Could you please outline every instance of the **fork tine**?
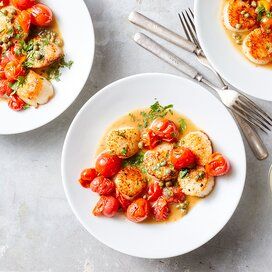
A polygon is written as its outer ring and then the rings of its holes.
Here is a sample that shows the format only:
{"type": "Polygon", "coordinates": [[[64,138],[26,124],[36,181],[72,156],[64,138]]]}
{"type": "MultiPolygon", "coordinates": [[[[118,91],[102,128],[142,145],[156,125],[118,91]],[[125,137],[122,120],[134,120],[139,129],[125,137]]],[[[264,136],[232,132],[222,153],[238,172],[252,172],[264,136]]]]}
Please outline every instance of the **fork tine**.
{"type": "Polygon", "coordinates": [[[261,126],[256,123],[252,121],[247,117],[238,110],[240,109],[237,109],[234,105],[231,109],[239,116],[244,120],[257,128],[258,128],[264,132],[265,133],[266,133],[268,132],[261,127],[261,126]]]}
{"type": "Polygon", "coordinates": [[[189,32],[195,44],[198,45],[198,42],[196,38],[195,39],[195,35],[192,29],[192,28],[188,22],[189,20],[188,18],[187,20],[184,14],[184,12],[182,12],[182,16],[189,32]]]}
{"type": "MultiPolygon", "coordinates": [[[[185,11],[186,14],[189,21],[191,25],[191,26],[195,32],[196,34],[196,29],[193,21],[190,16],[188,11],[185,11]]],[[[196,35],[195,36],[196,38],[196,35]]]]}
{"type": "Polygon", "coordinates": [[[240,98],[243,100],[244,100],[244,102],[249,104],[255,108],[257,111],[258,109],[258,112],[267,118],[272,122],[272,117],[270,116],[265,112],[255,103],[250,99],[247,97],[243,95],[242,94],[240,98]]]}
{"type": "Polygon", "coordinates": [[[187,30],[187,28],[186,28],[181,16],[179,12],[178,15],[181,23],[186,36],[189,41],[193,42],[187,30]]]}
{"type": "Polygon", "coordinates": [[[270,122],[259,113],[258,111],[254,110],[255,109],[249,106],[240,99],[239,102],[237,101],[240,105],[242,107],[249,112],[251,112],[253,114],[268,125],[271,126],[272,126],[272,123],[270,122]]]}
{"type": "Polygon", "coordinates": [[[235,103],[233,106],[234,108],[235,106],[237,110],[238,108],[240,112],[253,122],[257,124],[260,124],[258,125],[263,127],[263,128],[268,130],[271,131],[271,129],[265,124],[260,120],[253,115],[250,115],[247,110],[244,109],[236,100],[235,103]]]}
{"type": "Polygon", "coordinates": [[[189,10],[192,17],[194,20],[194,14],[191,9],[192,8],[187,9],[189,10]]]}

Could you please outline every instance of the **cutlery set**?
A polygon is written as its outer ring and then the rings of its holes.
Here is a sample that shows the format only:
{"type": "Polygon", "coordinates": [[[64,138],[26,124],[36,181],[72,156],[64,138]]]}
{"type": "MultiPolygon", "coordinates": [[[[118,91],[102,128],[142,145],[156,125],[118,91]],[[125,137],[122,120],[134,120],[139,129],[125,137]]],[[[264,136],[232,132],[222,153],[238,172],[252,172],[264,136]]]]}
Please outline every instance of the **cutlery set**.
{"type": "Polygon", "coordinates": [[[143,33],[136,33],[134,36],[134,41],[142,47],[164,61],[194,80],[199,82],[212,89],[218,94],[222,103],[230,110],[240,127],[248,143],[257,159],[262,160],[268,158],[268,152],[261,139],[255,129],[256,128],[266,133],[271,131],[272,123],[272,118],[254,102],[242,93],[230,88],[210,64],[203,51],[198,40],[194,23],[194,16],[192,11],[190,9],[179,14],[181,25],[187,38],[187,39],[170,30],[154,21],[137,12],[131,12],[128,18],[130,22],[185,50],[196,55],[198,61],[204,66],[208,68],[217,76],[220,87],[218,87],[207,79],[193,67],[185,62],[176,55],[143,33]]]}

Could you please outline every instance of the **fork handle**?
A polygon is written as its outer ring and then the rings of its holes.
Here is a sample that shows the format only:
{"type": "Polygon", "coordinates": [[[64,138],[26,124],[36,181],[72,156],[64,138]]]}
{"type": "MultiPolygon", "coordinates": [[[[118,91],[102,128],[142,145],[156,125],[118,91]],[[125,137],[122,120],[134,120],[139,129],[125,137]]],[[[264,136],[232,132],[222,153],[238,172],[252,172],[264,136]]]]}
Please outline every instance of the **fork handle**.
{"type": "Polygon", "coordinates": [[[258,134],[253,127],[252,127],[240,117],[234,113],[234,116],[240,127],[252,151],[255,156],[258,160],[263,160],[267,158],[268,157],[268,153],[267,149],[264,144],[262,140],[258,134]]]}
{"type": "Polygon", "coordinates": [[[134,41],[145,49],[161,59],[174,67],[178,70],[184,73],[193,79],[197,79],[198,81],[202,81],[202,77],[198,72],[198,71],[189,65],[174,54],[144,34],[142,33],[136,33],[134,36],[134,41]]]}
{"type": "Polygon", "coordinates": [[[170,42],[190,52],[196,52],[197,48],[197,46],[193,43],[184,38],[176,33],[170,30],[156,22],[150,19],[138,12],[134,11],[135,12],[131,12],[128,18],[130,22],[164,39],[165,40],[170,42]]]}

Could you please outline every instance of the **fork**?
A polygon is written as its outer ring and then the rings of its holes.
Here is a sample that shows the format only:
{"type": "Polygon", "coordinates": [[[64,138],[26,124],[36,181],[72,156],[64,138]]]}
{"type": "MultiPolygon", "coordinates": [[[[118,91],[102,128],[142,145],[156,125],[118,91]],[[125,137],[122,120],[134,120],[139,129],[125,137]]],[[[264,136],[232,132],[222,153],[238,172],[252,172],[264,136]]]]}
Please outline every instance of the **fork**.
{"type": "MultiPolygon", "coordinates": [[[[144,41],[150,44],[152,48],[146,48],[154,54],[150,49],[154,49],[154,47],[160,47],[160,52],[165,51],[169,54],[164,54],[165,59],[164,60],[169,63],[169,60],[173,66],[179,66],[179,69],[189,76],[205,84],[216,91],[224,105],[241,118],[251,124],[265,132],[271,131],[272,123],[272,118],[266,113],[256,104],[251,100],[241,93],[230,88],[227,92],[219,88],[202,76],[199,72],[169,51],[165,48],[161,46],[154,41],[143,34],[139,34],[141,38],[139,41],[144,41]],[[173,58],[179,64],[177,65],[173,64],[173,58]],[[172,62],[168,59],[172,57],[172,62]]],[[[188,40],[150,19],[137,12],[132,12],[129,16],[129,21],[161,37],[166,40],[171,42],[183,48],[188,51],[196,54],[196,55],[205,57],[202,49],[193,42],[188,40]]],[[[212,69],[206,60],[206,65],[211,69],[212,69]]],[[[159,57],[161,56],[154,53],[159,57]]]]}
{"type": "MultiPolygon", "coordinates": [[[[234,113],[233,114],[236,120],[240,126],[253,152],[258,159],[262,160],[268,157],[268,152],[260,137],[256,131],[238,115],[234,113]]],[[[186,10],[180,14],[178,14],[182,27],[186,36],[189,41],[194,43],[201,50],[201,46],[198,39],[194,22],[194,15],[191,9],[189,7],[187,12],[186,10]]],[[[198,59],[200,63],[201,63],[208,68],[213,71],[220,81],[221,87],[224,90],[228,90],[228,86],[220,76],[213,68],[205,57],[200,56],[198,59]]]]}

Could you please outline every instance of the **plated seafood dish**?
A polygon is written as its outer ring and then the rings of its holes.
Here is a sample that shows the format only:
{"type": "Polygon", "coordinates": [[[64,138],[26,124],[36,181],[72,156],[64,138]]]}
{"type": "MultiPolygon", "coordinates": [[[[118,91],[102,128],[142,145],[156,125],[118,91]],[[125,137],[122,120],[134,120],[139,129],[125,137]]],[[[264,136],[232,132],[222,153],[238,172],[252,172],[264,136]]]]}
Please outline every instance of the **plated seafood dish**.
{"type": "Polygon", "coordinates": [[[205,132],[197,128],[189,119],[173,110],[173,105],[161,106],[158,101],[146,109],[135,110],[117,120],[108,128],[99,145],[97,152],[97,157],[89,168],[83,170],[80,175],[79,182],[83,187],[98,194],[100,198],[92,212],[95,216],[111,217],[123,213],[131,222],[151,222],[174,221],[184,216],[197,202],[210,194],[214,190],[216,177],[227,174],[230,169],[230,164],[227,158],[217,152],[214,152],[211,140],[205,132]]]}
{"type": "Polygon", "coordinates": [[[40,105],[46,104],[54,95],[54,88],[51,82],[53,80],[59,80],[61,67],[71,67],[72,63],[64,61],[64,44],[52,11],[49,7],[35,0],[3,0],[0,11],[0,51],[1,55],[0,62],[0,99],[6,101],[11,109],[17,111],[23,110],[32,107],[36,108],[40,105]]]}
{"type": "Polygon", "coordinates": [[[249,60],[255,64],[260,65],[265,65],[272,62],[272,16],[271,7],[272,3],[268,0],[262,0],[258,1],[252,0],[224,0],[223,15],[223,19],[224,25],[231,37],[231,40],[236,44],[239,49],[246,57],[249,60]]]}

